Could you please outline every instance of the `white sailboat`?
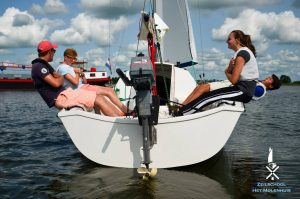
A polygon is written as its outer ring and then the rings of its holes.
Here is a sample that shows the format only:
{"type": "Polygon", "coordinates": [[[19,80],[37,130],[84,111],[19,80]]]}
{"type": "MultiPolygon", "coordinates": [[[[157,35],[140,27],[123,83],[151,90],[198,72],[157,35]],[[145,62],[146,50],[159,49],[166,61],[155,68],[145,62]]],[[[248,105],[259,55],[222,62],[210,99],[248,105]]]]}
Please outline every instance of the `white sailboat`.
{"type": "MultiPolygon", "coordinates": [[[[145,164],[147,168],[166,168],[177,167],[194,164],[207,160],[216,154],[223,148],[230,136],[240,116],[244,110],[244,105],[238,101],[232,104],[224,103],[205,111],[190,115],[175,117],[170,116],[166,104],[160,104],[157,125],[148,129],[140,125],[138,118],[109,117],[75,109],[59,111],[58,115],[75,145],[82,154],[89,159],[99,164],[116,167],[133,168],[138,168],[145,164]],[[145,147],[145,143],[149,137],[145,136],[145,131],[151,134],[152,141],[149,148],[145,147]]],[[[188,71],[177,66],[182,65],[190,65],[196,62],[196,50],[189,13],[188,5],[186,0],[165,0],[156,2],[156,12],[169,28],[161,42],[161,48],[162,60],[156,64],[156,79],[157,93],[163,98],[169,98],[170,101],[182,102],[195,87],[196,82],[188,71]]],[[[121,79],[116,86],[119,91],[120,98],[127,99],[135,95],[135,90],[130,86],[126,86],[121,79]]],[[[134,106],[136,104],[129,102],[130,106],[134,106]]]]}

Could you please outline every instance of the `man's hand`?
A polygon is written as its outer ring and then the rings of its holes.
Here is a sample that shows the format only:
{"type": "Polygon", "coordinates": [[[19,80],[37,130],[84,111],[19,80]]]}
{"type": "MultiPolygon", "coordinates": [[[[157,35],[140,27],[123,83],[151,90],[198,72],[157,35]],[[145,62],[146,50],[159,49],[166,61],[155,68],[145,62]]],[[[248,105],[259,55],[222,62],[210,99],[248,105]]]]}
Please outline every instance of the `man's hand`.
{"type": "Polygon", "coordinates": [[[82,73],[82,70],[79,68],[74,68],[74,72],[80,74],[82,73]]]}
{"type": "Polygon", "coordinates": [[[53,77],[57,78],[62,77],[62,75],[55,71],[54,71],[52,75],[53,75],[53,77]]]}

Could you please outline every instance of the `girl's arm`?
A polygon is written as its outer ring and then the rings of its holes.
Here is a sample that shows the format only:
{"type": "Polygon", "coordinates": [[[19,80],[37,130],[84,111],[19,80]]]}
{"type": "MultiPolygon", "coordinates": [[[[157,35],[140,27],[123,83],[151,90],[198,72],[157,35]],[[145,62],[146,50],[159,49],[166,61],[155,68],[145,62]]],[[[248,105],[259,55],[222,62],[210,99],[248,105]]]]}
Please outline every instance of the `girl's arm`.
{"type": "Polygon", "coordinates": [[[229,67],[225,70],[225,74],[230,82],[234,85],[239,81],[240,75],[244,66],[245,62],[244,58],[240,56],[238,56],[235,60],[234,66],[232,72],[230,73],[229,67]]]}

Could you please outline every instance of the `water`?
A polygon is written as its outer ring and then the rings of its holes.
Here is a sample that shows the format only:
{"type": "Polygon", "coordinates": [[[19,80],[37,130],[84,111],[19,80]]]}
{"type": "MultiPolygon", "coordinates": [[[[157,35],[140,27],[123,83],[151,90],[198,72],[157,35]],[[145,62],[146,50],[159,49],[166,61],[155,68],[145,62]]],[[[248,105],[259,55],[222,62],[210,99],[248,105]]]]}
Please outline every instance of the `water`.
{"type": "Polygon", "coordinates": [[[48,108],[37,93],[33,91],[8,91],[0,92],[0,190],[0,198],[152,198],[300,198],[300,187],[298,182],[300,178],[300,157],[299,153],[300,133],[300,125],[298,121],[300,117],[299,103],[300,93],[300,87],[282,87],[280,90],[268,93],[267,97],[255,102],[246,104],[246,111],[241,117],[232,135],[223,150],[213,158],[206,162],[190,166],[173,169],[160,169],[156,178],[150,181],[143,181],[133,169],[124,169],[101,166],[90,161],[80,154],[73,144],[60,121],[56,116],[57,110],[48,108]],[[271,173],[266,169],[269,147],[273,147],[274,161],[279,167],[275,174],[281,179],[273,181],[285,184],[271,188],[279,188],[290,189],[290,193],[262,193],[253,192],[254,188],[269,188],[258,183],[264,182],[273,182],[265,178],[271,173]]]}

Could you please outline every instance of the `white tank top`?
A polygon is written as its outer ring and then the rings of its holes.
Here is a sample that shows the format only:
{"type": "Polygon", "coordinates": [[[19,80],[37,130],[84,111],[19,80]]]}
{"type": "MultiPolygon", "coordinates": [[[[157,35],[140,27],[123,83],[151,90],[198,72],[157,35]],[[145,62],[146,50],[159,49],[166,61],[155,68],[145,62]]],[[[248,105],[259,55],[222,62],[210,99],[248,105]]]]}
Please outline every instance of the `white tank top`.
{"type": "Polygon", "coordinates": [[[259,74],[258,67],[256,59],[254,55],[250,49],[246,47],[242,47],[237,51],[236,51],[234,55],[234,59],[235,59],[237,55],[240,51],[245,50],[250,54],[250,58],[248,62],[246,62],[240,75],[240,77],[239,81],[257,80],[259,78],[259,74]]]}

